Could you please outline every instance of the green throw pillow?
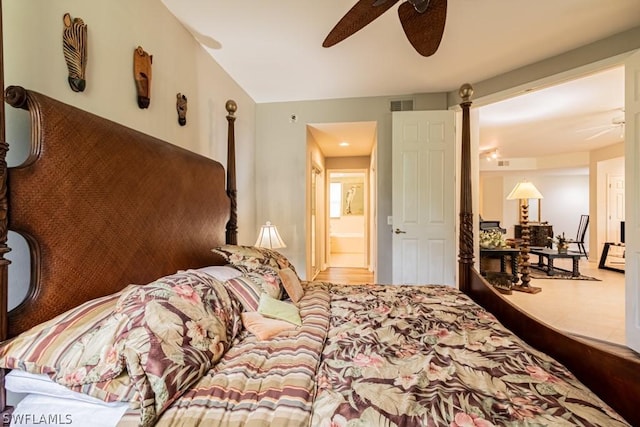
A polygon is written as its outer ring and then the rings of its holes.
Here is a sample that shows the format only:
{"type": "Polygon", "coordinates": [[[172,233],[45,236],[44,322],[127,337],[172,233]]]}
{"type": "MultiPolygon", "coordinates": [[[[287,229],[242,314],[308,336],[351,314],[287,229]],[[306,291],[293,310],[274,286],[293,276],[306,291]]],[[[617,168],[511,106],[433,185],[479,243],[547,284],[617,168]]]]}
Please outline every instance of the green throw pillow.
{"type": "Polygon", "coordinates": [[[291,303],[275,299],[263,292],[260,297],[258,312],[264,316],[267,317],[283,320],[296,325],[301,326],[302,322],[300,317],[298,308],[291,303]]]}

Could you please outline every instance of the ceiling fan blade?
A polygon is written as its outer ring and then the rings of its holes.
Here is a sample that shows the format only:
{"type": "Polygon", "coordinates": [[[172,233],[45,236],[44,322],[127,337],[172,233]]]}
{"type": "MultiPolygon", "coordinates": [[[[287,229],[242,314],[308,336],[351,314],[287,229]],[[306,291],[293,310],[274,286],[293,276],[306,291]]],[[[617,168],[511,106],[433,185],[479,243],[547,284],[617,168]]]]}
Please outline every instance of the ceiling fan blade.
{"type": "Polygon", "coordinates": [[[577,129],[576,132],[588,132],[596,130],[601,130],[607,128],[609,128],[613,125],[597,125],[599,126],[594,126],[585,128],[577,129]]]}
{"type": "Polygon", "coordinates": [[[408,39],[417,52],[426,57],[433,55],[437,50],[441,42],[445,26],[447,7],[447,0],[430,0],[428,7],[425,12],[419,13],[410,2],[405,2],[401,4],[398,10],[399,17],[406,35],[408,39]]]}
{"type": "Polygon", "coordinates": [[[400,0],[396,0],[376,1],[372,0],[359,0],[342,18],[328,34],[323,43],[323,47],[330,47],[345,39],[361,29],[384,13],[400,0]]]}
{"type": "Polygon", "coordinates": [[[585,139],[586,141],[594,139],[598,137],[607,133],[613,129],[614,129],[613,127],[609,127],[609,128],[598,132],[585,139]]]}

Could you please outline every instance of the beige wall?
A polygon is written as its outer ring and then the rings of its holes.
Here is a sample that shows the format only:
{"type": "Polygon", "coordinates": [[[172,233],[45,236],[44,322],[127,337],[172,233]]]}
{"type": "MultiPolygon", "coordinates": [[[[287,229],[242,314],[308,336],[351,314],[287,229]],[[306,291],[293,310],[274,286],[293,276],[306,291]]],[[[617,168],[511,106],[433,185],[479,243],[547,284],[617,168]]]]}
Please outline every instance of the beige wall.
{"type": "MultiPolygon", "coordinates": [[[[377,231],[378,235],[377,282],[391,282],[391,234],[385,220],[391,213],[391,115],[388,104],[390,99],[405,98],[414,98],[415,110],[442,110],[459,103],[458,90],[444,93],[348,99],[259,104],[257,108],[256,133],[256,156],[264,160],[256,164],[256,187],[258,220],[264,217],[278,218],[279,223],[288,224],[286,232],[292,244],[287,248],[287,254],[300,270],[304,271],[304,186],[305,124],[310,123],[369,121],[375,120],[378,124],[377,183],[378,188],[377,211],[377,231]],[[298,123],[289,123],[289,116],[295,113],[298,118],[298,123]]],[[[480,82],[474,82],[476,105],[482,105],[509,96],[531,82],[550,83],[560,75],[575,75],[584,68],[593,71],[591,64],[595,62],[611,63],[611,58],[640,48],[640,27],[625,32],[574,50],[480,82]]]]}
{"type": "MultiPolygon", "coordinates": [[[[640,48],[640,26],[632,29],[555,56],[522,67],[487,79],[480,82],[472,82],[474,89],[474,97],[477,106],[482,97],[483,102],[493,102],[513,95],[514,88],[523,90],[532,87],[531,82],[536,82],[535,87],[539,88],[547,84],[558,83],[558,77],[575,78],[575,71],[584,67],[586,73],[592,72],[592,65],[602,61],[604,65],[612,58],[618,55],[624,55],[640,48]]],[[[457,105],[461,101],[457,89],[447,93],[449,105],[457,105]]]]}
{"type": "MultiPolygon", "coordinates": [[[[4,40],[5,85],[20,85],[175,144],[226,163],[227,126],[225,106],[226,99],[234,99],[238,105],[236,125],[239,208],[239,242],[253,244],[257,230],[255,219],[255,153],[254,149],[255,103],[216,63],[158,0],[143,0],[116,2],[97,0],[4,0],[2,4],[4,40]],[[87,87],[84,92],[74,93],[66,82],[68,74],[62,51],[63,15],[67,12],[83,19],[88,27],[87,87]],[[150,108],[143,110],[137,107],[133,75],[133,50],[139,45],[153,56],[151,99],[150,108]],[[188,96],[187,126],[178,125],[175,104],[178,91],[188,96]]],[[[10,144],[9,161],[15,164],[24,156],[29,138],[28,113],[7,107],[7,139],[10,144]]],[[[27,256],[26,248],[17,243],[9,256],[13,261],[11,269],[25,268],[19,258],[27,256]]]]}
{"type": "Polygon", "coordinates": [[[486,176],[480,176],[479,197],[479,213],[484,220],[488,220],[503,221],[503,206],[505,201],[503,197],[504,177],[492,175],[486,176]]]}
{"type": "Polygon", "coordinates": [[[369,156],[360,156],[356,157],[332,157],[326,158],[326,165],[327,169],[368,169],[370,166],[370,162],[371,160],[369,156]]]}
{"type": "MultiPolygon", "coordinates": [[[[377,213],[379,218],[385,218],[385,221],[379,221],[377,227],[378,240],[377,279],[382,282],[391,282],[391,239],[390,226],[386,225],[386,218],[391,215],[391,115],[389,101],[398,97],[373,97],[325,100],[258,104],[256,108],[256,158],[261,160],[256,163],[257,220],[263,221],[269,218],[276,223],[287,246],[282,252],[292,261],[298,271],[306,271],[305,240],[306,233],[305,190],[307,123],[325,123],[371,121],[377,121],[377,213]],[[293,113],[299,119],[292,123],[289,119],[293,113]]],[[[441,110],[447,107],[445,93],[414,96],[415,105],[425,109],[441,110]]]]}

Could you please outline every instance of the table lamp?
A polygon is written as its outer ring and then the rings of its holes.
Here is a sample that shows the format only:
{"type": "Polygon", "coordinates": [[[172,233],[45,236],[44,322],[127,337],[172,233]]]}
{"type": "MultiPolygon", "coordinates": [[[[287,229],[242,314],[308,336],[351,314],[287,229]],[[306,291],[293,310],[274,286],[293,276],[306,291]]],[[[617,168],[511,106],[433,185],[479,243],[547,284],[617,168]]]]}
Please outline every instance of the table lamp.
{"type": "Polygon", "coordinates": [[[528,199],[542,199],[543,197],[536,187],[531,182],[523,181],[516,184],[516,185],[507,197],[507,200],[520,200],[522,236],[522,242],[520,250],[521,256],[520,268],[521,274],[521,284],[512,286],[512,290],[530,293],[536,293],[541,292],[542,288],[530,286],[530,272],[529,255],[530,233],[528,221],[528,199]]]}
{"type": "Polygon", "coordinates": [[[265,225],[262,225],[259,234],[258,238],[254,246],[257,247],[273,249],[281,248],[285,248],[287,246],[282,239],[279,234],[276,226],[267,221],[265,225]]]}

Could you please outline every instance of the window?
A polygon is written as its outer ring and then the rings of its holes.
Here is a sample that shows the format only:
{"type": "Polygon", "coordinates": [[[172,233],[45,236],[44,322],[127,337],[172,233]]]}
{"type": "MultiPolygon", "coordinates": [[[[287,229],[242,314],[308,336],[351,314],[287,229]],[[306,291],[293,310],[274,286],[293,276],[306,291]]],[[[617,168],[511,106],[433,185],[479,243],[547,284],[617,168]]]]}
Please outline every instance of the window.
{"type": "Polygon", "coordinates": [[[342,184],[339,182],[331,182],[329,190],[329,197],[330,201],[329,204],[330,218],[341,218],[342,196],[342,184]]]}

